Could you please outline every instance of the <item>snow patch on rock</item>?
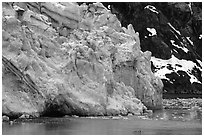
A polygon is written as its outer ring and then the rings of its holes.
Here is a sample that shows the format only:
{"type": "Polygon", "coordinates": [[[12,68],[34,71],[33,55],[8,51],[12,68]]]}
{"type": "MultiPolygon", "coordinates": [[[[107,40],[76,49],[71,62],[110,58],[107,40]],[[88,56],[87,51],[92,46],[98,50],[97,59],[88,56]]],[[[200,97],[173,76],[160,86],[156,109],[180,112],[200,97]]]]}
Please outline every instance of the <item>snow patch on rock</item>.
{"type": "Polygon", "coordinates": [[[185,52],[187,53],[189,50],[185,47],[181,47],[177,45],[176,45],[174,40],[170,40],[171,44],[176,47],[181,49],[185,52]]]}
{"type": "Polygon", "coordinates": [[[201,36],[200,34],[199,39],[202,39],[202,35],[201,36]]]}
{"type": "Polygon", "coordinates": [[[192,41],[191,42],[190,37],[186,37],[191,44],[192,45],[194,45],[192,41]]]}
{"type": "Polygon", "coordinates": [[[171,23],[167,23],[172,29],[180,35],[182,34],[172,26],[171,23]]]}
{"type": "Polygon", "coordinates": [[[157,33],[155,29],[153,28],[147,28],[147,29],[151,34],[148,35],[151,36],[157,35],[157,33]]]}
{"type": "Polygon", "coordinates": [[[170,74],[171,72],[175,72],[180,71],[178,70],[185,71],[190,77],[190,81],[191,83],[196,82],[201,84],[201,83],[191,72],[191,70],[195,67],[199,68],[200,69],[194,62],[185,60],[180,60],[173,55],[172,56],[170,59],[166,60],[161,59],[153,57],[151,57],[151,60],[156,68],[157,68],[155,73],[154,74],[159,77],[163,79],[169,79],[167,78],[166,78],[165,74],[170,74]],[[171,65],[173,69],[171,70],[170,71],[167,67],[168,64],[172,64],[171,65]],[[179,65],[179,66],[177,65],[178,63],[179,65]]]}
{"type": "Polygon", "coordinates": [[[150,9],[149,10],[156,13],[157,14],[159,14],[158,10],[157,12],[156,9],[154,6],[148,5],[144,8],[146,9],[150,9]]]}
{"type": "Polygon", "coordinates": [[[202,66],[202,62],[200,60],[196,59],[197,61],[200,65],[201,66],[202,66]]]}

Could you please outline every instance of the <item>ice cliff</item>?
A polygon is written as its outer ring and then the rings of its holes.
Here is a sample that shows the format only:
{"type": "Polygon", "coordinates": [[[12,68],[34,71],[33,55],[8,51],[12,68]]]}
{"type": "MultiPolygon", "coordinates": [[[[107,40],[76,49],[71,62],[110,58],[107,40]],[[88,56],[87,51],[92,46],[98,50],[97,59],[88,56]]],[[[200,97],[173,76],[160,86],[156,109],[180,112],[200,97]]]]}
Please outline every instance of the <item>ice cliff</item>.
{"type": "Polygon", "coordinates": [[[29,115],[30,117],[74,115],[85,116],[114,115],[141,114],[148,109],[162,109],[162,96],[163,82],[151,72],[151,51],[142,52],[140,46],[139,33],[135,32],[131,24],[126,28],[122,27],[117,17],[113,14],[100,3],[78,5],[77,3],[61,2],[48,3],[40,2],[36,3],[32,2],[25,2],[6,3],[2,3],[3,14],[2,15],[2,81],[2,113],[12,118],[17,118],[23,115],[29,115]]]}

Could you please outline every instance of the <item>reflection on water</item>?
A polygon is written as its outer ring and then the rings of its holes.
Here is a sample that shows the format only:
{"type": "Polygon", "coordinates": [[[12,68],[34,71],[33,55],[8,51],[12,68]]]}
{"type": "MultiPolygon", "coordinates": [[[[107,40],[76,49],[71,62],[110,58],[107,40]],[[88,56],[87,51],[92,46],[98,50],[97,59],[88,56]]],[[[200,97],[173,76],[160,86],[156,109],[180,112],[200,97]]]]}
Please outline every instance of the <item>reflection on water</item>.
{"type": "Polygon", "coordinates": [[[161,111],[157,111],[150,116],[143,116],[137,117],[133,116],[123,117],[97,117],[79,118],[75,117],[57,118],[43,118],[33,119],[17,120],[12,124],[7,123],[3,123],[3,134],[51,134],[88,134],[109,135],[113,134],[118,135],[118,134],[122,135],[126,134],[127,135],[133,134],[142,135],[164,134],[168,135],[172,134],[176,135],[183,134],[202,134],[202,114],[200,114],[196,111],[188,110],[165,110],[161,111]]]}

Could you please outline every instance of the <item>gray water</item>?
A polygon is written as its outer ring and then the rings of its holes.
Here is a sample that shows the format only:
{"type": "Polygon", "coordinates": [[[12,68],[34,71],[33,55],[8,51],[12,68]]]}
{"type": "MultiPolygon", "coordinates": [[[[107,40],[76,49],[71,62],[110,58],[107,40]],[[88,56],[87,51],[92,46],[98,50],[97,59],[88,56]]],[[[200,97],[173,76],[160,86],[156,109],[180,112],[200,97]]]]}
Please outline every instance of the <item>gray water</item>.
{"type": "Polygon", "coordinates": [[[156,134],[163,135],[182,135],[180,134],[187,135],[202,135],[202,114],[198,114],[197,112],[193,112],[189,110],[176,110],[170,109],[172,110],[168,110],[158,111],[154,112],[153,115],[139,116],[131,116],[123,117],[119,116],[113,117],[74,117],[52,118],[46,118],[48,117],[33,119],[19,119],[13,122],[14,123],[3,122],[3,126],[2,133],[5,134],[15,135],[20,134],[45,135],[64,134],[80,135],[81,134],[85,135],[89,134],[100,135],[152,135],[156,134]]]}

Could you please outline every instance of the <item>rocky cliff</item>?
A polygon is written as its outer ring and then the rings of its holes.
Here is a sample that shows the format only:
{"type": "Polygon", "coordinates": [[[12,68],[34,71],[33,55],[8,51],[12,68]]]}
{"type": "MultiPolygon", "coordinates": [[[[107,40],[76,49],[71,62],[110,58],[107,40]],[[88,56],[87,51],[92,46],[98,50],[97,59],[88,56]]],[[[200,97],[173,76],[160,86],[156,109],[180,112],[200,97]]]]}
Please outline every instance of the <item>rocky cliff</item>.
{"type": "Polygon", "coordinates": [[[3,14],[2,19],[2,61],[3,65],[2,72],[2,113],[12,118],[17,118],[23,115],[27,117],[52,116],[74,115],[83,116],[116,115],[141,114],[148,109],[162,109],[162,98],[163,84],[160,78],[156,77],[151,70],[151,52],[147,51],[141,51],[139,33],[135,31],[131,24],[126,28],[121,26],[120,22],[114,14],[100,3],[88,4],[90,5],[83,4],[58,2],[51,3],[37,2],[17,2],[13,3],[2,3],[3,14]]]}
{"type": "Polygon", "coordinates": [[[151,51],[152,53],[151,63],[152,69],[155,75],[161,78],[164,85],[164,94],[193,94],[202,95],[202,36],[201,38],[202,30],[202,3],[196,2],[151,2],[123,3],[114,3],[102,3],[107,7],[111,9],[112,13],[116,14],[124,27],[131,23],[136,31],[140,34],[139,36],[141,45],[141,49],[143,52],[147,51],[151,51]]]}

